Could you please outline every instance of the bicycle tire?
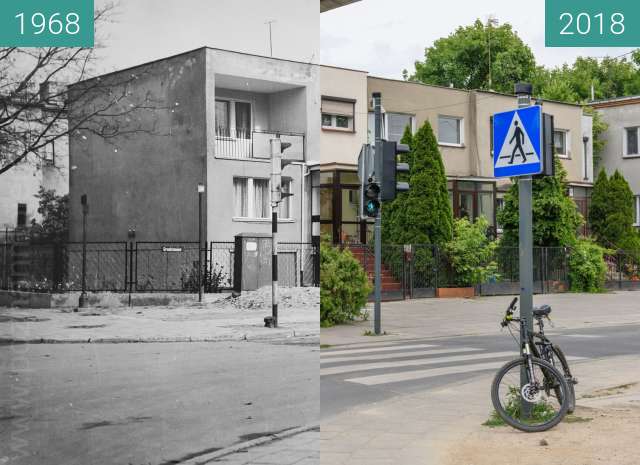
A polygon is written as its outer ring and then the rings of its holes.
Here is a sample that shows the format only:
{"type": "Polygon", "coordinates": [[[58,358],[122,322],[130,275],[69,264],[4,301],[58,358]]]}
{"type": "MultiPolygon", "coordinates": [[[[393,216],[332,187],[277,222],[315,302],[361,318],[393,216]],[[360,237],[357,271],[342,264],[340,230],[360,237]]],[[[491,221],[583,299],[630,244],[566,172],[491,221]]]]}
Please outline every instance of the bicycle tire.
{"type": "MultiPolygon", "coordinates": [[[[500,388],[502,379],[510,370],[519,365],[523,368],[527,363],[526,359],[523,357],[511,361],[505,364],[494,377],[491,390],[491,397],[494,408],[500,417],[509,425],[519,430],[526,432],[540,432],[548,430],[552,428],[562,421],[567,412],[568,406],[568,396],[561,396],[556,398],[560,401],[560,407],[557,413],[549,420],[539,425],[533,425],[525,423],[516,418],[513,418],[505,409],[500,399],[500,388]]],[[[538,365],[546,377],[553,376],[555,382],[559,384],[564,393],[568,393],[568,385],[566,380],[562,373],[546,361],[538,358],[531,358],[532,365],[538,365]]]]}
{"type": "Polygon", "coordinates": [[[572,414],[575,410],[576,399],[575,398],[575,390],[574,386],[573,377],[570,370],[569,365],[564,354],[561,349],[557,345],[553,344],[552,346],[554,354],[560,362],[565,379],[567,383],[568,389],[568,399],[569,403],[567,413],[572,414]]]}

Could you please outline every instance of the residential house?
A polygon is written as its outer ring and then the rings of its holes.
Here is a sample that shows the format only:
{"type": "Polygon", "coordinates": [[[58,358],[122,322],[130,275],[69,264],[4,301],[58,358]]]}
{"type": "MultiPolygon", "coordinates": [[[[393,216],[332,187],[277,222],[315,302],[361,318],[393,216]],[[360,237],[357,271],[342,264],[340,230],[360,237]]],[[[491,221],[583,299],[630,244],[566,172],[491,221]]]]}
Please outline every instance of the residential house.
{"type": "MultiPolygon", "coordinates": [[[[517,107],[516,96],[487,91],[471,91],[412,82],[368,76],[366,96],[370,96],[374,91],[382,94],[383,126],[383,138],[399,142],[407,125],[415,132],[428,119],[437,137],[445,168],[454,216],[474,219],[480,216],[486,217],[491,225],[499,231],[496,219],[496,210],[502,206],[504,194],[510,185],[510,179],[493,178],[492,114],[517,107]]],[[[569,192],[583,215],[587,216],[593,178],[591,128],[591,117],[583,115],[582,106],[554,101],[537,101],[546,112],[554,115],[556,152],[568,174],[569,192]]],[[[340,155],[326,150],[322,146],[322,167],[329,167],[335,160],[340,160],[341,178],[356,175],[359,149],[347,148],[340,155]]],[[[331,222],[325,217],[322,224],[333,224],[333,242],[352,241],[354,237],[361,240],[371,236],[371,231],[361,231],[371,227],[362,222],[356,234],[343,234],[342,218],[331,212],[331,222]]],[[[374,121],[370,97],[367,101],[368,121],[368,141],[373,142],[374,121]]],[[[332,195],[338,198],[350,195],[356,184],[341,186],[339,182],[332,195]]],[[[323,79],[321,84],[323,91],[332,85],[323,79]]],[[[329,210],[325,208],[325,214],[329,216],[329,210]]]]}
{"type": "MultiPolygon", "coordinates": [[[[87,194],[90,214],[87,231],[90,241],[124,241],[134,232],[137,241],[194,241],[198,239],[199,211],[198,184],[205,188],[203,235],[207,241],[232,241],[235,235],[242,233],[271,234],[270,184],[271,164],[270,139],[278,138],[293,145],[285,151],[285,158],[294,161],[283,170],[283,188],[294,195],[281,202],[279,213],[279,237],[283,242],[309,242],[311,238],[310,220],[312,207],[309,160],[318,159],[319,143],[320,109],[317,65],[204,47],[188,52],[99,77],[101,88],[126,86],[127,96],[148,96],[154,107],[149,111],[138,113],[135,136],[127,133],[106,139],[88,131],[77,131],[70,140],[71,240],[80,240],[82,229],[81,195],[87,194]]],[[[71,92],[80,92],[96,80],[90,80],[73,86],[71,92]]],[[[95,105],[101,98],[90,96],[77,105],[95,105]]],[[[71,119],[83,109],[72,106],[70,112],[71,119]]]]}
{"type": "Polygon", "coordinates": [[[596,168],[597,170],[604,169],[609,176],[617,170],[625,177],[635,197],[635,225],[640,228],[640,153],[639,142],[640,116],[640,96],[630,96],[594,102],[592,106],[597,109],[608,128],[602,135],[605,145],[596,168]]]}
{"type": "MultiPolygon", "coordinates": [[[[30,226],[33,219],[37,221],[41,218],[37,211],[39,205],[36,195],[41,187],[48,190],[53,190],[60,195],[68,194],[68,139],[66,135],[55,139],[43,147],[36,153],[31,153],[21,162],[0,175],[0,227],[4,230],[24,230],[30,226]]],[[[40,89],[31,89],[18,96],[6,96],[0,98],[9,108],[24,108],[23,112],[13,125],[19,134],[21,125],[34,137],[41,134],[47,134],[42,140],[53,139],[56,134],[66,133],[66,119],[49,115],[58,115],[60,109],[62,88],[57,84],[49,82],[40,86],[40,89]],[[55,119],[55,129],[46,130],[45,125],[49,123],[49,118],[55,119]],[[53,93],[55,98],[48,98],[53,93]]],[[[4,136],[0,132],[0,144],[10,142],[1,140],[4,136]]],[[[5,135],[8,139],[13,131],[6,131],[5,135]]]]}

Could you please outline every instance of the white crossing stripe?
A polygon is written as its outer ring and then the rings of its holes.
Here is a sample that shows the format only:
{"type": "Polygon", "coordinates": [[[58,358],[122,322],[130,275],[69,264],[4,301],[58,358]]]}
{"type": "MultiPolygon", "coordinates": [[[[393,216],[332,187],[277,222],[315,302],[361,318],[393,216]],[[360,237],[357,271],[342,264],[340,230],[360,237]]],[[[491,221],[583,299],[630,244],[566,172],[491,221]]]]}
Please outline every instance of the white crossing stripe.
{"type": "Polygon", "coordinates": [[[333,367],[322,369],[320,371],[321,376],[326,375],[332,375],[351,372],[379,369],[429,365],[445,363],[452,363],[495,358],[516,358],[518,354],[512,351],[506,352],[495,352],[467,355],[462,355],[446,357],[424,358],[414,360],[356,364],[333,367]]]}
{"type": "Polygon", "coordinates": [[[452,353],[460,353],[480,351],[482,349],[461,347],[461,348],[438,349],[430,350],[389,353],[366,355],[362,355],[338,357],[326,357],[321,352],[321,364],[335,363],[340,362],[355,362],[371,360],[381,360],[415,356],[434,355],[452,353]]]}
{"type": "Polygon", "coordinates": [[[413,345],[404,345],[402,346],[398,345],[378,347],[370,348],[366,349],[346,350],[341,350],[321,351],[322,356],[328,357],[336,355],[344,355],[360,353],[366,353],[388,351],[396,350],[396,351],[400,350],[418,348],[422,348],[437,347],[437,345],[427,344],[415,344],[413,345]]]}
{"type": "Polygon", "coordinates": [[[565,337],[584,338],[601,338],[605,336],[601,335],[581,334],[566,334],[561,336],[565,337]]]}
{"type": "MultiPolygon", "coordinates": [[[[407,371],[396,373],[391,373],[345,379],[346,382],[354,383],[372,386],[377,385],[424,379],[447,375],[468,373],[480,371],[497,369],[503,366],[506,362],[504,360],[492,362],[432,368],[430,369],[407,371]]],[[[568,360],[572,361],[584,359],[581,357],[568,357],[568,360]]]]}

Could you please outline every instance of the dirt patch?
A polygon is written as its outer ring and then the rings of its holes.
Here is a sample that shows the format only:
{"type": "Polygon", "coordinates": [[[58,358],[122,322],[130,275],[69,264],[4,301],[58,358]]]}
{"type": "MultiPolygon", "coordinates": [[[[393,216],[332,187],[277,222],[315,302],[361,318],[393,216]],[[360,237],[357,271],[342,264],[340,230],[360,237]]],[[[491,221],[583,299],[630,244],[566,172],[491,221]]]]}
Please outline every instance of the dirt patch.
{"type": "Polygon", "coordinates": [[[589,393],[583,395],[582,397],[587,399],[592,398],[598,398],[603,397],[614,396],[624,394],[630,389],[639,383],[630,383],[608,388],[596,390],[589,393]]]}
{"type": "Polygon", "coordinates": [[[0,315],[0,323],[23,323],[38,322],[42,322],[49,321],[49,318],[40,318],[32,316],[20,316],[0,315]]]}
{"type": "MultiPolygon", "coordinates": [[[[227,308],[231,307],[240,310],[251,310],[271,308],[271,287],[267,286],[254,291],[245,291],[235,298],[232,294],[221,294],[219,298],[206,302],[206,308],[227,308]]],[[[310,287],[298,287],[294,288],[279,288],[279,308],[284,309],[288,308],[319,307],[320,301],[319,289],[310,287]]]]}
{"type": "Polygon", "coordinates": [[[96,325],[77,325],[67,326],[67,328],[72,329],[92,329],[103,328],[107,326],[106,324],[98,324],[96,325]]]}
{"type": "Polygon", "coordinates": [[[541,433],[523,433],[511,428],[492,428],[480,427],[473,433],[456,442],[455,446],[448,449],[444,455],[443,465],[531,465],[546,463],[557,465],[637,465],[640,452],[640,406],[632,405],[624,408],[612,408],[597,409],[582,407],[577,408],[574,417],[585,421],[564,421],[554,429],[541,433]]]}

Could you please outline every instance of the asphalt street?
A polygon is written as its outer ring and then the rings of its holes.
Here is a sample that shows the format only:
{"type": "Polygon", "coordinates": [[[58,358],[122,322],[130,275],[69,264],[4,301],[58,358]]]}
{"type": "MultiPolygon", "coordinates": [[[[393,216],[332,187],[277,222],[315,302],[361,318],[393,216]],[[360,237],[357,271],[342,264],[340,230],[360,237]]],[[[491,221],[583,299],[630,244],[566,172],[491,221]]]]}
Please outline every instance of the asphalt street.
{"type": "MultiPolygon", "coordinates": [[[[326,348],[321,350],[321,416],[324,421],[355,406],[374,403],[396,396],[436,388],[468,379],[482,373],[493,372],[509,360],[518,356],[518,344],[505,329],[502,333],[497,330],[495,335],[471,336],[444,338],[422,338],[391,342],[384,342],[384,338],[367,343],[326,348]]],[[[554,342],[560,345],[572,364],[582,360],[640,353],[640,325],[615,326],[556,331],[548,325],[545,329],[547,336],[554,342]]],[[[513,335],[518,338],[517,327],[513,335]]],[[[579,395],[579,385],[575,388],[579,395]]]]}
{"type": "Polygon", "coordinates": [[[176,463],[235,444],[291,428],[319,423],[318,344],[274,344],[250,342],[227,343],[72,344],[0,345],[0,464],[95,465],[110,464],[127,465],[164,465],[176,463]]]}

